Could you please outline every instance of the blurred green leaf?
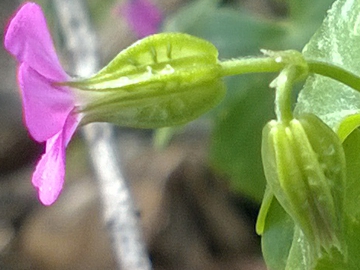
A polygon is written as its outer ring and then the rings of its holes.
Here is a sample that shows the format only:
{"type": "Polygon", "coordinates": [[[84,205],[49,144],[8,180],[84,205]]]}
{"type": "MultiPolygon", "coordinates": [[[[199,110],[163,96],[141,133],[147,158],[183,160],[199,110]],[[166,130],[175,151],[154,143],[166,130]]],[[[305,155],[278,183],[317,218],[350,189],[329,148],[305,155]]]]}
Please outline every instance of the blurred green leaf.
{"type": "Polygon", "coordinates": [[[282,23],[287,33],[285,37],[283,42],[292,49],[297,49],[301,50],[318,28],[320,26],[326,15],[326,11],[331,7],[331,4],[336,0],[323,0],[319,1],[307,0],[285,0],[288,4],[289,8],[289,17],[282,23]]]}
{"type": "MultiPolygon", "coordinates": [[[[274,91],[267,86],[267,81],[255,75],[249,75],[245,81],[237,82],[237,81],[245,78],[238,78],[234,83],[234,87],[239,87],[239,95],[233,95],[231,101],[229,100],[219,114],[216,120],[216,125],[214,129],[210,157],[215,167],[216,168],[226,172],[231,178],[231,183],[234,189],[242,193],[259,202],[261,201],[263,192],[265,187],[265,179],[262,167],[261,156],[261,136],[263,127],[274,115],[273,109],[274,91]],[[247,80],[252,80],[251,84],[247,83],[247,80]]],[[[271,76],[266,76],[270,82],[271,76]]]]}
{"type": "Polygon", "coordinates": [[[323,20],[325,18],[326,12],[331,6],[331,4],[336,0],[321,0],[323,1],[304,0],[300,1],[296,0],[286,0],[289,6],[289,17],[294,21],[300,21],[305,22],[308,24],[312,24],[316,22],[320,24],[323,20]]]}
{"type": "MultiPolygon", "coordinates": [[[[168,19],[164,28],[165,31],[177,31],[184,32],[207,39],[211,42],[218,48],[220,57],[225,58],[238,57],[250,54],[259,54],[259,50],[263,47],[267,40],[276,40],[277,37],[281,37],[284,32],[282,28],[270,20],[260,19],[256,17],[247,11],[243,10],[236,10],[228,8],[217,8],[216,1],[200,0],[193,3],[184,8],[174,16],[168,19]]],[[[271,49],[280,47],[278,44],[270,47],[271,49]]]]}

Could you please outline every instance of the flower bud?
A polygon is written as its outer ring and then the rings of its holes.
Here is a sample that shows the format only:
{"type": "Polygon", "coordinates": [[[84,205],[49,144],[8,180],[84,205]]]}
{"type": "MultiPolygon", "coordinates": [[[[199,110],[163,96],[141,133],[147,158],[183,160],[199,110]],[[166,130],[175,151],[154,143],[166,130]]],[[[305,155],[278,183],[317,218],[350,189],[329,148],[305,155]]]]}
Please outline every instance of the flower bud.
{"type": "Polygon", "coordinates": [[[301,116],[297,119],[292,119],[289,123],[285,123],[273,120],[266,125],[263,131],[262,154],[263,164],[268,186],[284,209],[292,218],[295,224],[300,227],[308,241],[319,255],[322,247],[327,251],[334,246],[341,250],[343,223],[343,212],[345,177],[345,155],[340,140],[330,128],[314,115],[307,114],[301,116]]]}

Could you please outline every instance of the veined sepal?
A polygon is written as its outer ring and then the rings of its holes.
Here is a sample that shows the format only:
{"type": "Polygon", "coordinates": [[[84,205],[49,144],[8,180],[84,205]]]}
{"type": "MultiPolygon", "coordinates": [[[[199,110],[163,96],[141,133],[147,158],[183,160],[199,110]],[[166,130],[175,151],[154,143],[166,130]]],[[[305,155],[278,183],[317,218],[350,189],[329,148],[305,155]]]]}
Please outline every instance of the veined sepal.
{"type": "Polygon", "coordinates": [[[71,81],[63,84],[88,92],[89,96],[93,96],[91,102],[79,109],[86,115],[83,122],[102,121],[112,122],[124,126],[146,128],[155,128],[183,124],[194,119],[211,109],[221,101],[225,93],[225,86],[220,77],[220,66],[218,62],[218,51],[212,44],[202,39],[185,34],[177,33],[163,33],[150,36],[139,41],[123,51],[103,69],[89,79],[71,81]]]}
{"type": "MultiPolygon", "coordinates": [[[[306,114],[285,124],[279,121],[272,120],[265,127],[263,131],[262,154],[263,164],[268,186],[268,194],[273,194],[287,213],[291,216],[294,222],[303,232],[315,254],[320,255],[323,249],[328,252],[334,247],[341,252],[345,252],[343,236],[344,224],[344,213],[345,170],[345,155],[340,140],[330,128],[314,115],[306,114]]],[[[263,207],[258,226],[258,232],[262,233],[267,207],[263,207]]],[[[264,203],[269,204],[268,200],[264,203]]]]}

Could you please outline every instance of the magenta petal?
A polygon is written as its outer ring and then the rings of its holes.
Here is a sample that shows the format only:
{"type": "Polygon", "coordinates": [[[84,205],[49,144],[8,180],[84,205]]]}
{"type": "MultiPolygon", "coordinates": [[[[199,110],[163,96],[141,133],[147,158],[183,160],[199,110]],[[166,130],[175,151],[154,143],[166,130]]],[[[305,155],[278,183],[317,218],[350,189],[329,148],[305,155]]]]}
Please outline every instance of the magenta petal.
{"type": "Polygon", "coordinates": [[[123,15],[139,37],[141,38],[158,32],[159,27],[162,20],[162,15],[160,10],[149,0],[131,0],[126,4],[124,5],[121,11],[122,15],[123,15]]]}
{"type": "Polygon", "coordinates": [[[73,135],[80,120],[79,116],[69,115],[65,125],[64,129],[51,138],[46,143],[46,151],[39,162],[33,175],[32,182],[35,188],[37,188],[40,201],[45,205],[50,205],[54,203],[58,197],[63,187],[65,175],[65,166],[66,162],[65,157],[65,149],[67,144],[73,135]]]}
{"type": "Polygon", "coordinates": [[[39,74],[25,63],[24,63],[19,67],[18,74],[18,79],[22,95],[24,114],[26,124],[31,135],[35,140],[41,142],[46,140],[58,133],[63,127],[66,119],[70,112],[74,107],[73,97],[69,89],[65,87],[55,87],[45,78],[39,74]]]}
{"type": "Polygon", "coordinates": [[[18,11],[12,19],[9,24],[6,32],[4,41],[5,47],[9,52],[15,56],[20,63],[25,62],[42,75],[54,81],[65,81],[68,77],[62,68],[57,57],[48,28],[47,27],[44,15],[40,7],[34,3],[25,3],[18,11]]]}
{"type": "Polygon", "coordinates": [[[62,189],[64,181],[65,173],[65,148],[62,131],[61,131],[46,142],[46,151],[37,165],[36,169],[33,175],[32,181],[33,185],[37,188],[39,196],[40,201],[45,205],[50,205],[56,200],[60,193],[62,189]]]}

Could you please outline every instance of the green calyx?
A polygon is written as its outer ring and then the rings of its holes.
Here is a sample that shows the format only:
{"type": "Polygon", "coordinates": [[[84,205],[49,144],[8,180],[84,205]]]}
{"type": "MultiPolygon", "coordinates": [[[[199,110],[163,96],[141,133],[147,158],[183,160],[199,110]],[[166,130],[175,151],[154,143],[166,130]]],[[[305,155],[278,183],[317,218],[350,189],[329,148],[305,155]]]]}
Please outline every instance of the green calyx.
{"type": "MultiPolygon", "coordinates": [[[[275,120],[268,122],[263,131],[262,156],[264,169],[270,193],[274,195],[285,210],[292,218],[294,222],[302,231],[314,249],[314,253],[319,255],[322,249],[329,251],[333,246],[343,252],[342,242],[343,238],[343,210],[345,177],[345,156],[340,140],[334,132],[317,117],[309,114],[292,120],[286,124],[275,120]]],[[[259,216],[259,222],[265,222],[266,212],[265,205],[259,216]]],[[[257,224],[258,232],[262,233],[263,224],[257,224]]]]}
{"type": "Polygon", "coordinates": [[[212,108],[221,101],[225,93],[225,87],[220,76],[220,68],[217,49],[209,42],[186,34],[174,33],[162,33],[144,38],[123,51],[103,69],[89,79],[72,81],[64,84],[88,92],[88,96],[93,96],[90,102],[79,110],[85,114],[84,122],[105,121],[121,125],[142,128],[155,128],[183,124],[198,117],[212,108]]]}

